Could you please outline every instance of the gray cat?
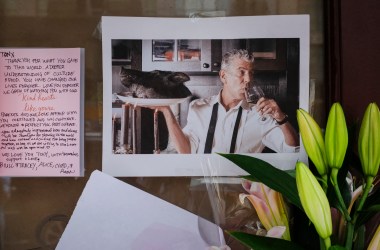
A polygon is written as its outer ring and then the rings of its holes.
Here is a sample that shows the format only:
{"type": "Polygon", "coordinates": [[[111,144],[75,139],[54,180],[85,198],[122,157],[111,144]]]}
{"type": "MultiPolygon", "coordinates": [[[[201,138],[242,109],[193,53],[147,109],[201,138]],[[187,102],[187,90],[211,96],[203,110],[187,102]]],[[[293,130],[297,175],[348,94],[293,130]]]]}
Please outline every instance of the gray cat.
{"type": "Polygon", "coordinates": [[[150,98],[154,99],[165,98],[184,98],[192,95],[191,91],[183,84],[191,79],[187,74],[181,72],[163,71],[156,70],[147,72],[136,70],[128,69],[121,66],[120,75],[120,79],[122,84],[126,87],[133,93],[133,97],[142,98],[150,98]]]}

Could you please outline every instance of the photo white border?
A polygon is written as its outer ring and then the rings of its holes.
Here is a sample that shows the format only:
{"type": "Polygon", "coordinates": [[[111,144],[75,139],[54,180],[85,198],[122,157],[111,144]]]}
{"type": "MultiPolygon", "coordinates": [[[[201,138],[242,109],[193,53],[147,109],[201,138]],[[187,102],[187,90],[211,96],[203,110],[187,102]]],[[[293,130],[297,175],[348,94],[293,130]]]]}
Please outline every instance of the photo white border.
{"type": "MultiPolygon", "coordinates": [[[[112,153],[112,98],[112,47],[111,40],[116,39],[200,39],[225,39],[248,38],[300,38],[299,93],[299,108],[309,111],[309,68],[310,46],[310,24],[309,15],[277,15],[271,16],[218,17],[214,18],[175,18],[129,17],[102,17],[103,79],[103,154],[102,171],[110,175],[119,177],[134,176],[204,176],[203,163],[208,160],[217,163],[216,174],[220,176],[231,176],[246,175],[244,171],[228,160],[216,154],[154,154],[150,155],[144,154],[129,155],[112,153]]],[[[293,169],[297,161],[307,162],[307,155],[301,142],[299,153],[259,153],[250,155],[264,160],[281,169],[293,169]]]]}

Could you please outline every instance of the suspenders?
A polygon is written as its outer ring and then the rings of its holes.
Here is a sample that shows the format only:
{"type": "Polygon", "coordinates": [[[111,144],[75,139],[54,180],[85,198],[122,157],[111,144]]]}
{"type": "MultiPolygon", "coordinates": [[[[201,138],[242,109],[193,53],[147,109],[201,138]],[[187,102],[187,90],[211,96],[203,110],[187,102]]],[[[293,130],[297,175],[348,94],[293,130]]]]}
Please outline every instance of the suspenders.
{"type": "MultiPolygon", "coordinates": [[[[217,120],[218,108],[218,102],[213,105],[212,113],[207,134],[205,146],[204,153],[211,153],[214,136],[215,129],[217,120]]],[[[239,109],[235,123],[233,134],[230,147],[230,153],[234,153],[236,144],[237,135],[241,119],[242,112],[242,108],[240,105],[239,109]]]]}
{"type": "Polygon", "coordinates": [[[212,113],[210,121],[207,135],[205,145],[204,153],[211,153],[212,146],[213,142],[214,134],[217,120],[218,106],[218,102],[216,102],[213,106],[212,113]]]}
{"type": "Polygon", "coordinates": [[[240,105],[239,109],[238,114],[236,119],[234,128],[233,133],[233,134],[230,147],[230,153],[234,153],[236,144],[237,135],[239,127],[241,120],[242,111],[242,107],[240,105]]]}

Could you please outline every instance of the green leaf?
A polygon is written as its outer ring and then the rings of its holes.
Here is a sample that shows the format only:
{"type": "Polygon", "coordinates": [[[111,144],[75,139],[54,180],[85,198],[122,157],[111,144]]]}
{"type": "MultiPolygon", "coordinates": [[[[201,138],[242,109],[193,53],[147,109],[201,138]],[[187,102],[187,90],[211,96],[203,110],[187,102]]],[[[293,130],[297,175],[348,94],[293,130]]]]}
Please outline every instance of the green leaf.
{"type": "Polygon", "coordinates": [[[285,172],[294,178],[295,178],[296,174],[295,169],[291,169],[289,170],[284,170],[285,172]]]}
{"type": "Polygon", "coordinates": [[[374,205],[367,208],[366,211],[377,212],[379,212],[380,210],[380,204],[378,205],[374,205]]]}
{"type": "Polygon", "coordinates": [[[334,245],[330,247],[329,250],[347,250],[345,247],[337,245],[334,245]]]}
{"type": "Polygon", "coordinates": [[[374,193],[367,198],[364,205],[362,209],[359,213],[357,221],[355,226],[358,227],[362,225],[368,221],[370,219],[378,212],[380,211],[380,196],[378,193],[374,193]]]}
{"type": "Polygon", "coordinates": [[[227,231],[227,233],[248,247],[249,247],[256,250],[279,250],[277,249],[286,250],[300,250],[304,248],[302,248],[296,244],[290,241],[288,241],[281,239],[254,235],[242,232],[232,231],[227,231]]]}
{"type": "MultiPolygon", "coordinates": [[[[254,178],[254,180],[258,180],[274,190],[275,190],[281,193],[292,203],[302,210],[303,210],[299,197],[297,189],[296,182],[295,178],[290,175],[284,171],[276,168],[270,164],[260,159],[255,158],[250,156],[235,154],[219,154],[228,159],[247,172],[254,178]]],[[[251,180],[253,180],[250,177],[244,177],[251,180]]]]}
{"type": "Polygon", "coordinates": [[[376,190],[378,191],[374,193],[370,193],[370,194],[367,198],[363,207],[363,210],[369,210],[370,207],[375,207],[379,205],[380,203],[380,199],[379,190],[376,190]]]}

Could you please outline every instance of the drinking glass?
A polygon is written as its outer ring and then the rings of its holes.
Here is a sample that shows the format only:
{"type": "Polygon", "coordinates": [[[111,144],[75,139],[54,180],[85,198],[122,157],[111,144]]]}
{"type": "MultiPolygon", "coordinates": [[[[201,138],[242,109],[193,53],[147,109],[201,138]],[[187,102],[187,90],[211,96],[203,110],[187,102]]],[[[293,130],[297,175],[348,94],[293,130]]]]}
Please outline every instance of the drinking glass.
{"type": "Polygon", "coordinates": [[[246,94],[245,92],[246,100],[249,103],[256,104],[258,100],[262,97],[265,97],[265,95],[263,91],[260,86],[254,85],[255,86],[250,86],[246,88],[246,94]]]}
{"type": "MultiPolygon", "coordinates": [[[[257,85],[253,85],[246,88],[245,92],[246,100],[249,103],[256,104],[261,97],[265,97],[265,95],[261,87],[257,85]]],[[[266,119],[266,117],[264,116],[260,119],[263,121],[267,120],[266,119]]]]}

